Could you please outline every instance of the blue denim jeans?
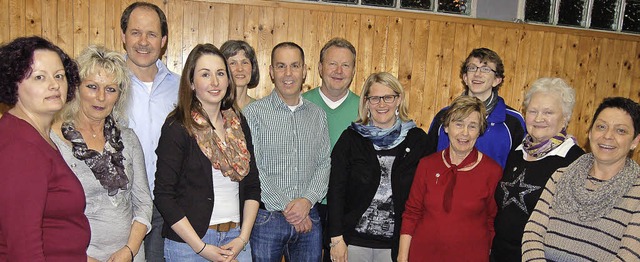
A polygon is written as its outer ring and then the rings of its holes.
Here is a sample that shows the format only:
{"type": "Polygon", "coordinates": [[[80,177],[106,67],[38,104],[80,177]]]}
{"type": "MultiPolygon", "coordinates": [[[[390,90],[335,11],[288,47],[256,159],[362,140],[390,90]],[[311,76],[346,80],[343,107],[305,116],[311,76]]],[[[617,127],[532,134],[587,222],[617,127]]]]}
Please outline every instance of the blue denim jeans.
{"type": "Polygon", "coordinates": [[[152,224],[152,229],[146,236],[144,239],[144,246],[146,261],[153,262],[164,262],[164,256],[163,252],[164,248],[164,239],[161,234],[162,229],[164,221],[162,217],[154,204],[153,208],[151,226],[152,224]]]}
{"type": "Polygon", "coordinates": [[[312,222],[312,230],[307,233],[297,233],[292,225],[287,222],[283,214],[278,211],[268,211],[263,209],[259,209],[252,233],[251,238],[251,249],[254,262],[279,262],[284,254],[285,261],[302,262],[317,262],[321,261],[322,248],[321,223],[316,206],[310,210],[309,215],[312,222]]]}
{"type": "MultiPolygon", "coordinates": [[[[165,259],[169,262],[184,262],[209,261],[194,252],[192,248],[188,244],[167,239],[165,239],[164,248],[165,259]]],[[[219,232],[210,228],[202,239],[205,243],[219,247],[228,243],[240,235],[240,229],[239,227],[231,229],[227,232],[219,232]]],[[[248,243],[243,251],[240,252],[236,258],[240,262],[252,262],[251,253],[251,248],[248,243]]]]}

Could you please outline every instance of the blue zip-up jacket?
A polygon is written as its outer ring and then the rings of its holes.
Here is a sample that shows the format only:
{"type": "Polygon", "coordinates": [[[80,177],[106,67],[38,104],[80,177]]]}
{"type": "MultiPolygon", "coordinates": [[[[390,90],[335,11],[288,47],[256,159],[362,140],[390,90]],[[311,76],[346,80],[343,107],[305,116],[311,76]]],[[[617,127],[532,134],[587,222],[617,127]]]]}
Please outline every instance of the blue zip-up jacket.
{"type": "MultiPolygon", "coordinates": [[[[510,151],[516,148],[522,141],[526,133],[525,124],[523,117],[519,112],[506,105],[502,97],[498,97],[498,101],[494,109],[487,119],[487,128],[484,134],[478,138],[475,145],[478,150],[492,158],[504,168],[510,151]]],[[[437,147],[433,152],[439,151],[449,147],[449,140],[448,136],[445,132],[442,120],[448,107],[445,107],[435,116],[429,129],[428,136],[430,140],[429,145],[436,145],[437,141],[437,147]]]]}

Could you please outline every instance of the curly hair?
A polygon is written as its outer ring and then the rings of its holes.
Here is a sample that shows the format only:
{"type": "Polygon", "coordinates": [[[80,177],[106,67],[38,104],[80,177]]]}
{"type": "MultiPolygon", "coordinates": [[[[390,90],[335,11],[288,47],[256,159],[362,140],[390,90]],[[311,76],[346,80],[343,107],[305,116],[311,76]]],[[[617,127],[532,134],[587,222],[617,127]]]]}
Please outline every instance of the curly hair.
{"type": "Polygon", "coordinates": [[[35,50],[47,50],[52,51],[58,54],[64,67],[68,86],[66,102],[72,101],[75,95],[75,90],[80,82],[78,67],[75,61],[68,56],[63,50],[49,41],[39,36],[33,36],[31,37],[20,37],[0,47],[0,102],[13,106],[17,103],[18,97],[18,87],[20,83],[31,75],[35,50]]]}

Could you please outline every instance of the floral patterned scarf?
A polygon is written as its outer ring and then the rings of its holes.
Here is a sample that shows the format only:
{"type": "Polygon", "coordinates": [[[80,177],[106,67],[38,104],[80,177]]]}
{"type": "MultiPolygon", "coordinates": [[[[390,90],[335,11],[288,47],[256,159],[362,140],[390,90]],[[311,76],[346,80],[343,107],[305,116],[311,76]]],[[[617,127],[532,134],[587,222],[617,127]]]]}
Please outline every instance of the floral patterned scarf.
{"type": "Polygon", "coordinates": [[[216,134],[212,126],[206,118],[201,114],[194,110],[191,113],[193,120],[201,126],[206,126],[203,128],[194,128],[192,131],[201,150],[209,159],[213,168],[220,170],[225,177],[229,177],[232,181],[239,182],[248,174],[249,170],[250,153],[247,148],[246,141],[243,133],[238,115],[231,109],[223,110],[222,111],[226,136],[226,141],[222,141],[216,134]]]}

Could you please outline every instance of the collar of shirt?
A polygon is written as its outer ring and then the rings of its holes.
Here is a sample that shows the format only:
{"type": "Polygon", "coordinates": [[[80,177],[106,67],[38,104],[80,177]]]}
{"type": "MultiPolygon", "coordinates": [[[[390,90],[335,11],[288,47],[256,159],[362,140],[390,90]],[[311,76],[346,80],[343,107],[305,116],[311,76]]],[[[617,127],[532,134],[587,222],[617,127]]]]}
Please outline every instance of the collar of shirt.
{"type": "MultiPolygon", "coordinates": [[[[559,146],[549,152],[549,153],[542,157],[538,159],[535,160],[537,161],[543,159],[549,156],[555,156],[566,157],[567,154],[570,150],[575,144],[575,141],[571,138],[567,137],[567,139],[559,146]]],[[[515,149],[523,152],[523,159],[526,160],[528,156],[527,152],[523,150],[523,144],[522,143],[515,149]]]]}
{"type": "Polygon", "coordinates": [[[347,98],[349,94],[349,91],[347,91],[345,95],[343,97],[336,101],[335,102],[331,100],[326,96],[325,95],[319,87],[318,89],[318,93],[319,91],[320,96],[328,107],[332,109],[335,109],[341,105],[347,98]]]}

